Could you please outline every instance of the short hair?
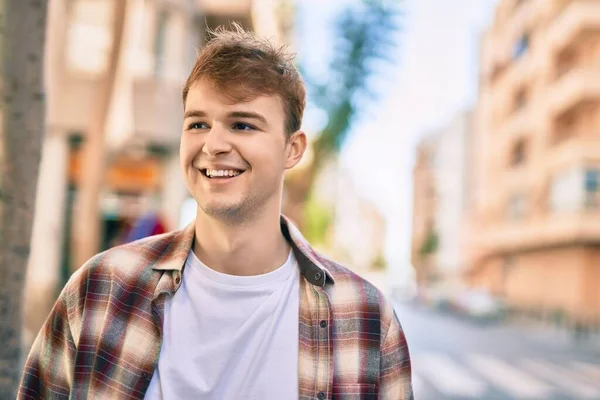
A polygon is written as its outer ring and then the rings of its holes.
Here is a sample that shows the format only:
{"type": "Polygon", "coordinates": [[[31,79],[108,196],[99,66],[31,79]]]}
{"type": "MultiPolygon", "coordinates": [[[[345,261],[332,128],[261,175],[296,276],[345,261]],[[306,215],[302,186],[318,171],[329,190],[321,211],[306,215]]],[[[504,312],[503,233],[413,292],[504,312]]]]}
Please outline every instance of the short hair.
{"type": "Polygon", "coordinates": [[[262,95],[279,95],[282,101],[285,115],[285,128],[286,137],[300,129],[306,101],[306,90],[301,76],[293,63],[294,55],[287,52],[285,46],[277,47],[270,40],[260,38],[255,34],[245,30],[237,24],[232,24],[233,29],[228,29],[222,26],[213,31],[209,31],[210,39],[200,51],[183,90],[183,101],[184,107],[191,86],[201,80],[206,79],[233,102],[248,101],[262,95]]]}

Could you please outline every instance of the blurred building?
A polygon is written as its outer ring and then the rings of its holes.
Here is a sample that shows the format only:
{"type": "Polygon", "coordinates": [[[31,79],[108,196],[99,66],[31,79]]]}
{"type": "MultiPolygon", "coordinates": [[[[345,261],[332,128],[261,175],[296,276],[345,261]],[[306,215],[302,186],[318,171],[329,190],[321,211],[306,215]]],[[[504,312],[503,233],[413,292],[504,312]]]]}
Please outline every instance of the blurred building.
{"type": "Polygon", "coordinates": [[[416,269],[417,279],[420,284],[432,283],[436,281],[458,281],[466,267],[462,239],[462,227],[467,198],[467,186],[469,175],[468,163],[469,159],[470,140],[472,132],[472,111],[466,111],[456,116],[448,125],[429,135],[418,146],[416,163],[414,168],[412,258],[412,262],[416,269]]]}
{"type": "Polygon", "coordinates": [[[386,280],[387,273],[386,269],[385,248],[387,226],[385,219],[373,202],[363,196],[352,180],[350,173],[334,158],[324,166],[315,183],[314,192],[317,196],[316,200],[324,207],[329,215],[329,222],[325,241],[318,248],[336,261],[341,263],[369,280],[383,291],[389,290],[386,280]]]}
{"type": "Polygon", "coordinates": [[[477,147],[472,167],[476,172],[470,195],[471,230],[469,237],[471,268],[469,274],[471,282],[504,297],[516,308],[568,314],[580,320],[600,316],[600,134],[600,1],[534,0],[502,0],[497,7],[493,23],[483,37],[477,127],[475,131],[477,147]]]}
{"type": "Polygon", "coordinates": [[[435,254],[438,240],[435,226],[436,206],[435,156],[437,136],[428,136],[418,144],[415,165],[413,169],[413,211],[411,249],[411,262],[415,269],[415,276],[418,286],[425,285],[435,280],[435,254]]]}
{"type": "MultiPolygon", "coordinates": [[[[206,30],[234,21],[280,43],[289,42],[293,25],[293,5],[291,1],[259,0],[118,0],[127,2],[120,52],[108,114],[105,141],[107,149],[104,181],[100,198],[100,216],[103,230],[102,249],[121,243],[127,230],[135,220],[149,213],[158,215],[167,230],[179,227],[182,206],[189,197],[179,167],[179,142],[183,115],[181,91],[195,59],[197,49],[206,41],[206,30]]],[[[74,204],[82,177],[82,148],[98,107],[97,94],[105,84],[115,20],[113,0],[53,0],[49,6],[45,71],[47,90],[47,129],[40,172],[31,252],[27,282],[27,293],[31,293],[26,302],[26,343],[39,328],[57,294],[58,285],[69,275],[70,237],[74,204]]]]}
{"type": "Polygon", "coordinates": [[[384,250],[386,231],[386,223],[384,218],[373,202],[365,198],[352,180],[351,174],[335,159],[326,164],[320,173],[315,184],[314,192],[317,196],[317,200],[327,208],[331,216],[331,221],[325,249],[333,258],[356,271],[365,271],[383,268],[382,261],[384,250]]]}

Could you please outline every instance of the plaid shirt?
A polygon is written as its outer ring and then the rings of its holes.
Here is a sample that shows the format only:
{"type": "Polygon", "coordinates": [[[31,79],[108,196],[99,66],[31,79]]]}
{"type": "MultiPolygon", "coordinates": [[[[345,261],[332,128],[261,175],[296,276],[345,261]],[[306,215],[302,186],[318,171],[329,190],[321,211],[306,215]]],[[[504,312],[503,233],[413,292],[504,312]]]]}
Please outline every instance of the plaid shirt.
{"type": "MultiPolygon", "coordinates": [[[[182,269],[194,241],[194,223],[183,230],[152,237],[111,249],[94,257],[73,275],[63,290],[35,341],[25,365],[17,399],[143,399],[158,362],[161,347],[165,297],[174,294],[181,284],[182,269]]],[[[390,302],[374,287],[353,273],[315,253],[293,225],[283,216],[281,222],[282,231],[290,243],[301,270],[299,324],[299,399],[412,399],[410,359],[404,334],[390,302]]]]}

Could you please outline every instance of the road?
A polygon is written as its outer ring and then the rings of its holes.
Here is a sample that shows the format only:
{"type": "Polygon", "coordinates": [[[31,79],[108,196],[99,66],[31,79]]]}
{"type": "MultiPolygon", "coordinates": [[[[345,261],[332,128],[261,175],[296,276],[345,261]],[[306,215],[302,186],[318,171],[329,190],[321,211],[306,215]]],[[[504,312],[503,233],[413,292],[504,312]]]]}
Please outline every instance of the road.
{"type": "Polygon", "coordinates": [[[416,400],[469,399],[501,400],[510,399],[600,399],[600,346],[584,345],[575,345],[567,340],[557,340],[557,337],[527,328],[499,324],[486,326],[452,315],[438,313],[423,307],[405,303],[396,303],[396,310],[406,334],[411,354],[413,370],[413,383],[416,400]]]}

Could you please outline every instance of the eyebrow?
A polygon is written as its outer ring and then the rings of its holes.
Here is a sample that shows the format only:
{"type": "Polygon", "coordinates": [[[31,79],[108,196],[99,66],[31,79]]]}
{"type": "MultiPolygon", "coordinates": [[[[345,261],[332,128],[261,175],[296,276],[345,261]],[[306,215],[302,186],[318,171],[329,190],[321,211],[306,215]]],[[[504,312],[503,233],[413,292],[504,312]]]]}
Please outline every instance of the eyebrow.
{"type": "Polygon", "coordinates": [[[188,110],[190,111],[186,111],[184,115],[184,118],[199,117],[206,117],[206,113],[204,111],[198,110],[188,110]]]}
{"type": "MultiPolygon", "coordinates": [[[[233,111],[226,116],[229,118],[243,118],[254,119],[259,121],[267,125],[267,121],[265,117],[259,113],[247,111],[233,111]]],[[[199,110],[190,110],[185,112],[184,118],[199,117],[206,117],[207,115],[205,111],[199,110]]]]}
{"type": "Polygon", "coordinates": [[[230,118],[242,118],[255,119],[267,125],[267,121],[265,117],[260,114],[253,112],[236,111],[228,114],[229,119],[230,118]]]}

